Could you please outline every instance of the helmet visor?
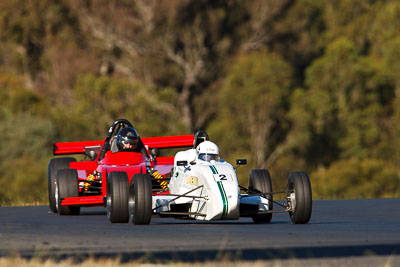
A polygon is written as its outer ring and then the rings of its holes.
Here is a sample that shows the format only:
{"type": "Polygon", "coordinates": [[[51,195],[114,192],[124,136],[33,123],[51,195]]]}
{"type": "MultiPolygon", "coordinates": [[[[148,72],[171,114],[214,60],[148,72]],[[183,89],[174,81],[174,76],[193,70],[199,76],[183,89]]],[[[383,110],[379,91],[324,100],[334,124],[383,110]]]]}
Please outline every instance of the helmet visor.
{"type": "Polygon", "coordinates": [[[201,160],[210,162],[212,160],[218,161],[219,159],[219,155],[215,154],[210,154],[203,153],[199,154],[199,159],[201,159],[201,160]]]}
{"type": "Polygon", "coordinates": [[[137,138],[132,138],[122,137],[122,144],[127,145],[128,145],[128,144],[133,146],[137,144],[138,140],[137,138]]]}

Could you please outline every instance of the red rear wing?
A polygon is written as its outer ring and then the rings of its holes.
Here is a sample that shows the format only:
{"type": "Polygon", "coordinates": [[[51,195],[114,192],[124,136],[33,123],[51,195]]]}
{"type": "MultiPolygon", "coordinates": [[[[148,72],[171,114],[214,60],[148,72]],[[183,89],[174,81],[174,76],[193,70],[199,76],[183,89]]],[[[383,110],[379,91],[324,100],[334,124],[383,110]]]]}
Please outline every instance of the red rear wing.
{"type": "Polygon", "coordinates": [[[85,150],[85,147],[98,146],[102,146],[104,142],[104,140],[101,140],[97,141],[86,141],[72,142],[68,142],[54,143],[53,148],[53,153],[54,155],[75,154],[84,154],[85,150]]]}
{"type": "Polygon", "coordinates": [[[193,146],[194,142],[194,135],[182,135],[178,136],[173,136],[157,137],[153,137],[141,138],[144,144],[145,145],[146,145],[150,148],[169,148],[186,147],[193,146]]]}
{"type": "MultiPolygon", "coordinates": [[[[153,137],[141,138],[144,144],[150,148],[167,148],[188,147],[193,146],[194,140],[194,135],[182,135],[178,136],[153,137]]],[[[66,142],[54,143],[53,150],[53,155],[78,154],[85,154],[85,147],[89,147],[102,146],[105,140],[99,140],[97,141],[88,141],[70,142],[66,142]]]]}

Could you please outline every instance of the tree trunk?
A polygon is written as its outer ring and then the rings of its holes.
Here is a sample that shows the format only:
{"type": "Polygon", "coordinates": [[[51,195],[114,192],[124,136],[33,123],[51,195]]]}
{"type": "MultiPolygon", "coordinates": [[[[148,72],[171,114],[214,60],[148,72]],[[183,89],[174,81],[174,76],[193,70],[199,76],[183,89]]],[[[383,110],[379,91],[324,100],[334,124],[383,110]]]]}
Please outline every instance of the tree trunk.
{"type": "Polygon", "coordinates": [[[254,155],[256,164],[256,168],[261,168],[259,169],[265,168],[266,153],[268,132],[269,132],[271,123],[270,120],[266,121],[260,121],[255,118],[256,116],[250,111],[249,116],[250,133],[251,139],[252,151],[254,155]]]}
{"type": "Polygon", "coordinates": [[[192,131],[193,129],[193,116],[192,111],[190,107],[191,95],[190,88],[191,90],[191,84],[187,82],[185,82],[183,86],[182,91],[179,96],[178,102],[180,110],[182,115],[182,119],[185,125],[192,131]]]}

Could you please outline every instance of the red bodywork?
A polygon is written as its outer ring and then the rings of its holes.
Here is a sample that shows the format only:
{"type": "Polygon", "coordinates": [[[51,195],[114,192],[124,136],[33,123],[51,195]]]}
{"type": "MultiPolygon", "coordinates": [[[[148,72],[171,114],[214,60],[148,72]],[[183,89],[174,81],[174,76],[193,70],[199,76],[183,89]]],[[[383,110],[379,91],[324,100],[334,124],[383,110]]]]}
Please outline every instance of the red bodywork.
{"type": "MultiPolygon", "coordinates": [[[[70,162],[70,168],[78,170],[78,182],[83,183],[88,182],[88,177],[96,171],[101,174],[101,194],[96,195],[73,197],[68,197],[62,200],[61,205],[72,205],[93,206],[104,205],[104,200],[106,196],[106,180],[109,173],[113,171],[122,171],[126,172],[129,178],[129,182],[134,174],[141,173],[147,173],[147,169],[146,165],[152,167],[156,170],[165,178],[172,170],[174,162],[174,157],[159,157],[146,162],[145,158],[141,153],[129,152],[124,152],[112,153],[108,151],[103,158],[99,161],[100,153],[98,153],[96,160],[90,161],[70,162]]],[[[180,136],[155,137],[141,138],[148,152],[153,148],[167,148],[188,147],[193,146],[194,140],[194,135],[182,135],[180,136]]],[[[105,140],[101,141],[92,141],[72,142],[54,143],[54,147],[53,151],[54,155],[80,154],[84,154],[86,149],[96,147],[100,150],[104,146],[105,140]]],[[[79,187],[80,194],[82,194],[83,188],[79,187]]]]}

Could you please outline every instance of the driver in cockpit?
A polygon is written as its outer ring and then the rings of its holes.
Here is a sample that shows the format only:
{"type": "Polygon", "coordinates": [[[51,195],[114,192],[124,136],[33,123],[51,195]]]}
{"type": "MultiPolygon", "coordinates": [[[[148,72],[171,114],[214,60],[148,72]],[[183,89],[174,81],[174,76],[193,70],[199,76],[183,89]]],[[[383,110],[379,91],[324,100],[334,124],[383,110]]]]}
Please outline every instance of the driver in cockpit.
{"type": "Polygon", "coordinates": [[[143,143],[139,136],[139,135],[136,130],[132,127],[125,127],[118,131],[117,135],[111,140],[111,149],[112,153],[121,152],[140,152],[147,157],[147,153],[143,143]]]}
{"type": "Polygon", "coordinates": [[[214,143],[210,141],[202,141],[196,148],[196,154],[198,159],[209,162],[212,160],[219,161],[220,159],[218,146],[214,143]]]}

